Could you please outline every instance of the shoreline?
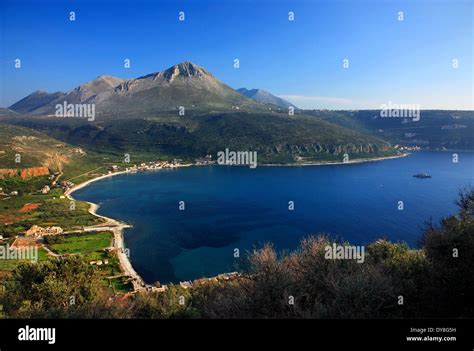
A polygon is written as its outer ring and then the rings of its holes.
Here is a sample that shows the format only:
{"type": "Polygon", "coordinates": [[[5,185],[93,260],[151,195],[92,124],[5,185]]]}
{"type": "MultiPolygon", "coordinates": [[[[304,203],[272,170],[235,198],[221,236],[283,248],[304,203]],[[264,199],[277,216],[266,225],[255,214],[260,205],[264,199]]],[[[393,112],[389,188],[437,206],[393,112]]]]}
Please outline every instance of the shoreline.
{"type": "MultiPolygon", "coordinates": [[[[147,285],[143,279],[134,269],[129,258],[126,254],[124,250],[125,249],[123,231],[126,228],[131,228],[132,226],[123,222],[98,214],[97,212],[100,207],[98,204],[86,201],[90,205],[88,212],[97,217],[105,220],[105,222],[94,226],[84,227],[84,232],[101,231],[111,231],[113,234],[113,246],[117,251],[117,255],[121,269],[122,269],[124,274],[132,279],[133,291],[136,291],[147,286],[147,285]]],[[[79,184],[67,190],[64,194],[67,198],[73,201],[76,201],[71,194],[76,191],[85,187],[93,182],[111,177],[117,175],[131,173],[126,171],[121,171],[119,172],[111,173],[94,178],[79,184]]]]}
{"type": "Polygon", "coordinates": [[[406,157],[411,153],[407,152],[399,155],[381,157],[356,159],[350,160],[346,162],[336,161],[335,162],[331,161],[310,162],[302,163],[297,163],[275,164],[262,164],[258,166],[273,167],[282,167],[313,166],[326,166],[339,165],[358,164],[370,162],[375,162],[406,157]]]}
{"type": "MultiPolygon", "coordinates": [[[[124,251],[125,246],[124,241],[123,230],[132,226],[118,220],[98,214],[99,205],[91,202],[86,201],[90,206],[87,212],[106,221],[102,224],[86,227],[85,226],[84,231],[99,231],[101,230],[113,232],[113,247],[117,249],[117,253],[120,265],[125,275],[132,278],[133,291],[137,291],[148,286],[143,279],[134,269],[129,258],[124,251]]],[[[398,158],[407,157],[411,153],[404,153],[399,155],[366,159],[357,159],[346,162],[321,162],[294,164],[264,164],[260,166],[270,167],[299,166],[320,166],[339,165],[356,164],[381,161],[398,158]]],[[[94,182],[122,174],[134,174],[138,172],[124,171],[110,173],[96,177],[81,183],[67,190],[64,194],[69,200],[76,201],[71,194],[78,190],[83,188],[94,182]]],[[[186,164],[187,165],[177,166],[176,168],[193,166],[186,164]]],[[[143,170],[147,172],[152,170],[143,170]]]]}

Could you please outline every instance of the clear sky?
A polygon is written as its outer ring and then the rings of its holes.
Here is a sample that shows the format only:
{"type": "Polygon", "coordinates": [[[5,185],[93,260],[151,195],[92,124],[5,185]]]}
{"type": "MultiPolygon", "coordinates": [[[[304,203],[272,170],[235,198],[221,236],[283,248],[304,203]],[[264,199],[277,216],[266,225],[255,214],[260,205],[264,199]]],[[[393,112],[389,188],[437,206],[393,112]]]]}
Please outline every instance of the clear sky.
{"type": "Polygon", "coordinates": [[[0,106],[6,107],[36,90],[65,91],[103,74],[126,78],[131,78],[162,70],[187,59],[206,68],[222,81],[234,88],[260,88],[287,99],[304,108],[354,109],[375,108],[388,103],[420,104],[421,108],[458,109],[473,109],[473,1],[444,0],[440,1],[384,1],[378,0],[326,1],[310,0],[236,1],[229,0],[149,1],[134,0],[120,1],[43,1],[1,0],[0,5],[0,106]],[[185,11],[185,22],[178,21],[178,11],[185,11]],[[76,21],[69,21],[69,11],[76,11],[76,21]],[[123,68],[125,58],[131,59],[131,68],[123,68]],[[16,58],[21,58],[21,69],[14,68],[16,58]],[[294,11],[294,21],[288,21],[288,11],[294,11]],[[234,68],[234,58],[240,59],[240,68],[234,68]],[[349,67],[343,68],[343,59],[348,59],[349,67]],[[398,21],[399,11],[403,12],[403,21],[398,21]],[[453,68],[453,60],[457,60],[459,68],[453,68]]]}

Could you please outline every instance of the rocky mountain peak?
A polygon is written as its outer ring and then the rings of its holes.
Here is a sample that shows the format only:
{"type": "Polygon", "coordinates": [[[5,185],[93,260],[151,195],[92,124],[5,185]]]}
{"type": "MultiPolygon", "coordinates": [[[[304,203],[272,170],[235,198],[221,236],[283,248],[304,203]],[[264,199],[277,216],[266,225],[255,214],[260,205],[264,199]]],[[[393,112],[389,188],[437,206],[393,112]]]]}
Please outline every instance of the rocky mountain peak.
{"type": "Polygon", "coordinates": [[[175,65],[162,72],[162,76],[170,83],[178,77],[186,78],[197,77],[202,77],[210,74],[203,68],[189,61],[186,61],[175,65]]]}
{"type": "Polygon", "coordinates": [[[88,94],[97,94],[109,91],[117,86],[122,83],[124,79],[113,77],[114,76],[101,75],[95,79],[79,86],[68,92],[69,95],[75,92],[80,92],[88,94]]]}

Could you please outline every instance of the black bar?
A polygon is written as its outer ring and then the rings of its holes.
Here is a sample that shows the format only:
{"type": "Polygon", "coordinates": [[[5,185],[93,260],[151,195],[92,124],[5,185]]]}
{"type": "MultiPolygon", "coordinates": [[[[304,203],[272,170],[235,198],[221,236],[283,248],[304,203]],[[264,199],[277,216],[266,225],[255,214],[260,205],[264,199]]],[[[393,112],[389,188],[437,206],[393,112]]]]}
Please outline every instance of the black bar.
{"type": "Polygon", "coordinates": [[[291,350],[307,349],[318,350],[335,350],[343,348],[350,350],[364,349],[369,346],[374,346],[382,350],[388,349],[403,350],[474,350],[474,320],[458,319],[428,320],[0,320],[0,351],[31,349],[62,349],[71,347],[82,350],[117,347],[121,350],[126,346],[129,350],[149,348],[155,350],[166,345],[173,345],[178,348],[214,347],[221,344],[220,349],[239,345],[246,349],[259,344],[263,346],[275,345],[276,346],[291,345],[291,350]],[[19,329],[27,327],[32,328],[55,328],[55,337],[54,344],[49,344],[47,340],[41,341],[18,341],[19,329]],[[455,341],[444,340],[440,341],[424,340],[408,341],[407,337],[420,337],[456,337],[455,341]],[[422,335],[419,330],[426,330],[422,335]]]}

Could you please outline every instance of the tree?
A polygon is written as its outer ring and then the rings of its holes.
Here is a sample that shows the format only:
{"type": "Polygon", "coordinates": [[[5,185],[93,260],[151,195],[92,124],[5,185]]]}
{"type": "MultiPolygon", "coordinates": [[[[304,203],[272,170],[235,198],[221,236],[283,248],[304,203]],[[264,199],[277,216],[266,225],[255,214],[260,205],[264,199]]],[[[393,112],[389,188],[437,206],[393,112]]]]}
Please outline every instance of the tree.
{"type": "Polygon", "coordinates": [[[68,309],[73,309],[91,302],[95,299],[100,286],[100,276],[96,269],[88,264],[84,259],[78,256],[72,256],[66,258],[35,263],[22,263],[14,270],[10,280],[6,284],[2,302],[6,314],[11,317],[22,318],[55,317],[63,316],[68,309]]]}

